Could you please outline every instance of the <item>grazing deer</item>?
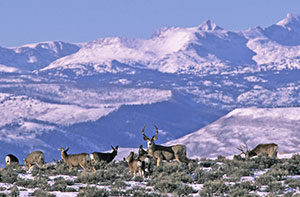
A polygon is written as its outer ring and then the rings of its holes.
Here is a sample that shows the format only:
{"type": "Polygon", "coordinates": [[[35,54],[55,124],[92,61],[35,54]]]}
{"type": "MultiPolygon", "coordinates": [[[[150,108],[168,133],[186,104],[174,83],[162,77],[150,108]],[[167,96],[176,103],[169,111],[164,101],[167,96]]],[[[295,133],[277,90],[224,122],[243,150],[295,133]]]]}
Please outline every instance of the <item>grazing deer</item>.
{"type": "Polygon", "coordinates": [[[143,145],[140,145],[138,152],[138,160],[140,160],[144,162],[145,164],[145,172],[148,172],[149,177],[151,173],[151,159],[149,155],[148,156],[148,152],[143,149],[143,145]]]}
{"type": "Polygon", "coordinates": [[[23,159],[25,165],[25,169],[28,170],[33,166],[36,165],[39,167],[43,167],[45,162],[45,158],[43,152],[39,151],[35,151],[28,154],[29,155],[25,158],[27,159],[23,159]]]}
{"type": "Polygon", "coordinates": [[[244,147],[240,146],[241,147],[237,148],[239,150],[244,154],[246,159],[257,155],[258,156],[266,154],[270,157],[273,158],[277,158],[278,149],[278,145],[274,143],[269,143],[271,144],[258,144],[254,149],[250,150],[249,150],[247,145],[245,143],[244,147]],[[243,149],[245,148],[246,150],[243,149]]]}
{"type": "Polygon", "coordinates": [[[138,174],[144,178],[145,174],[145,163],[142,161],[138,159],[134,159],[134,152],[130,152],[129,156],[126,159],[127,163],[128,161],[129,170],[134,176],[135,178],[137,174],[138,171],[140,173],[138,174]]]}
{"type": "Polygon", "coordinates": [[[8,154],[7,156],[6,154],[5,160],[6,166],[8,166],[14,163],[19,163],[19,161],[17,157],[12,154],[8,154]]]}
{"type": "Polygon", "coordinates": [[[83,168],[85,172],[90,166],[90,158],[89,154],[85,153],[75,154],[67,154],[67,152],[69,149],[69,147],[68,146],[65,150],[64,147],[61,147],[61,148],[57,150],[60,150],[61,152],[61,157],[67,165],[69,169],[69,172],[71,172],[73,167],[77,167],[79,166],[83,168]]]}
{"type": "Polygon", "coordinates": [[[142,133],[144,137],[144,140],[146,140],[148,145],[148,154],[153,157],[157,159],[157,166],[159,166],[162,160],[166,160],[169,161],[175,159],[179,162],[189,163],[189,160],[186,155],[186,147],[187,146],[183,145],[163,146],[154,144],[156,143],[153,142],[156,141],[158,137],[158,129],[155,125],[156,130],[156,134],[151,138],[150,138],[146,136],[144,131],[145,127],[142,129],[142,133]]]}

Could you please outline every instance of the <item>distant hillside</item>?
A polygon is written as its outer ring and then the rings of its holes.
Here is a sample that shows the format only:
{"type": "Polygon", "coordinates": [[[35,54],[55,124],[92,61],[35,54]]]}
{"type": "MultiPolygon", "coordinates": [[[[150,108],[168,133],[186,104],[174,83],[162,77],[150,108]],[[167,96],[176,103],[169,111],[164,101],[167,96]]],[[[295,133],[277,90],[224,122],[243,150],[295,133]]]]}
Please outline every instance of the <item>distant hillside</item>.
{"type": "Polygon", "coordinates": [[[279,152],[291,153],[300,152],[300,108],[239,108],[241,109],[236,109],[214,122],[199,130],[178,139],[167,142],[166,145],[177,144],[186,144],[188,156],[193,158],[210,157],[215,157],[219,155],[229,156],[240,152],[236,148],[245,143],[247,144],[249,148],[253,148],[260,143],[277,143],[279,147],[279,152]]]}

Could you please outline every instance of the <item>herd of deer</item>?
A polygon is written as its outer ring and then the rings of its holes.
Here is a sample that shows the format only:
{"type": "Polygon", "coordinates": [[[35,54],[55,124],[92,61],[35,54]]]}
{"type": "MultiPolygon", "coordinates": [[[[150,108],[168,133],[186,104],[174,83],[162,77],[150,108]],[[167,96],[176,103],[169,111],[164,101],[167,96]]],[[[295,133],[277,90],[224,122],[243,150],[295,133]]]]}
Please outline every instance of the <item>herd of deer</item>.
{"type": "MultiPolygon", "coordinates": [[[[136,177],[137,173],[144,178],[147,171],[150,176],[150,165],[151,157],[157,159],[157,165],[158,167],[163,159],[169,161],[175,159],[179,162],[188,164],[191,160],[186,157],[186,146],[182,145],[164,146],[154,144],[158,137],[158,129],[155,125],[156,131],[154,136],[150,138],[145,135],[145,126],[142,130],[142,134],[145,141],[147,141],[148,148],[146,152],[141,144],[136,158],[134,152],[130,152],[129,156],[123,159],[127,161],[129,167],[129,171],[136,177]]],[[[112,146],[112,152],[108,153],[94,152],[90,154],[86,153],[74,154],[68,154],[69,147],[66,148],[62,147],[58,150],[61,152],[61,157],[68,167],[71,172],[73,167],[82,167],[86,171],[91,168],[95,171],[97,170],[95,163],[100,161],[104,161],[108,163],[112,161],[117,154],[118,150],[118,146],[114,147],[112,146]]],[[[272,143],[270,144],[261,144],[257,145],[253,150],[249,150],[246,144],[237,148],[237,149],[241,151],[241,154],[244,154],[246,159],[258,155],[267,155],[273,158],[277,158],[278,146],[277,144],[272,143]]],[[[42,168],[45,164],[45,158],[43,152],[39,151],[34,151],[29,154],[24,160],[25,169],[28,170],[35,165],[42,168]]],[[[6,167],[7,166],[13,163],[19,163],[18,158],[12,154],[8,154],[5,158],[6,167]]]]}

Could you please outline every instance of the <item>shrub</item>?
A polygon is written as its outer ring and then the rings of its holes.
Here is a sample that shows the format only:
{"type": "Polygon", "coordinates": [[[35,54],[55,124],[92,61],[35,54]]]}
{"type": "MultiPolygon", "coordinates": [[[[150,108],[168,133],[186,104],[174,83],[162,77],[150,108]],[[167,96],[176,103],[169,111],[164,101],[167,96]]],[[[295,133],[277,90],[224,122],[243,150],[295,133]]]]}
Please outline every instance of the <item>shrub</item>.
{"type": "Polygon", "coordinates": [[[51,194],[42,190],[38,189],[39,190],[35,190],[31,195],[31,196],[42,197],[55,197],[55,195],[53,194],[51,194]]]}
{"type": "Polygon", "coordinates": [[[11,168],[5,168],[4,170],[0,171],[0,182],[9,183],[13,184],[13,183],[17,181],[18,173],[11,168]]]}
{"type": "Polygon", "coordinates": [[[267,185],[266,192],[269,192],[273,194],[282,194],[284,192],[285,188],[281,183],[282,182],[271,182],[267,185]]]}
{"type": "Polygon", "coordinates": [[[96,184],[100,182],[108,185],[112,183],[112,180],[116,179],[117,177],[116,175],[109,172],[107,172],[103,170],[99,170],[95,172],[93,172],[81,173],[75,180],[76,183],[81,183],[96,184]]]}
{"type": "Polygon", "coordinates": [[[95,187],[86,187],[84,188],[80,188],[79,192],[77,196],[80,197],[84,197],[88,196],[89,197],[104,197],[109,196],[109,192],[108,191],[104,189],[100,189],[95,187]]]}
{"type": "Polygon", "coordinates": [[[17,163],[14,163],[10,164],[11,165],[5,167],[4,170],[14,171],[18,173],[26,173],[26,171],[27,170],[23,169],[22,165],[21,165],[17,163]]]}
{"type": "Polygon", "coordinates": [[[10,191],[9,196],[16,197],[18,197],[20,194],[18,187],[14,186],[11,188],[10,187],[11,193],[10,191]]]}
{"type": "Polygon", "coordinates": [[[117,180],[113,182],[112,187],[113,188],[119,189],[123,189],[126,188],[127,185],[124,181],[120,180],[117,179],[117,180]]]}
{"type": "Polygon", "coordinates": [[[255,179],[255,183],[259,185],[267,185],[271,182],[273,182],[277,180],[273,177],[268,175],[261,175],[260,177],[256,178],[255,179]]]}
{"type": "Polygon", "coordinates": [[[229,188],[224,182],[219,180],[214,180],[216,181],[209,181],[204,184],[202,190],[200,192],[200,196],[222,196],[226,194],[229,190],[229,188]]]}
{"type": "Polygon", "coordinates": [[[258,156],[258,157],[251,159],[257,164],[257,168],[261,170],[263,170],[267,168],[269,168],[278,162],[278,160],[274,158],[271,158],[267,156],[258,156]]]}
{"type": "Polygon", "coordinates": [[[288,187],[295,189],[300,189],[300,180],[298,179],[288,179],[283,182],[287,185],[288,185],[288,187]]]}
{"type": "Polygon", "coordinates": [[[142,182],[143,180],[144,179],[140,176],[136,176],[134,179],[135,182],[142,182]]]}
{"type": "Polygon", "coordinates": [[[178,183],[174,183],[173,181],[169,180],[161,180],[154,184],[154,189],[163,193],[171,193],[177,189],[179,185],[178,183]]]}
{"type": "Polygon", "coordinates": [[[71,187],[67,187],[65,191],[66,192],[76,192],[77,190],[76,189],[71,187]]]}
{"type": "Polygon", "coordinates": [[[197,168],[194,173],[194,180],[199,184],[203,184],[208,181],[212,181],[221,179],[223,177],[224,173],[224,172],[218,170],[216,171],[207,171],[207,172],[200,168],[197,168]]]}
{"type": "Polygon", "coordinates": [[[192,193],[198,192],[196,191],[191,187],[187,185],[180,184],[178,188],[176,189],[174,193],[178,196],[186,196],[192,193]]]}
{"type": "Polygon", "coordinates": [[[27,188],[33,188],[37,187],[37,182],[35,180],[31,179],[26,179],[18,178],[17,183],[16,181],[15,185],[20,186],[27,188]]]}
{"type": "Polygon", "coordinates": [[[264,174],[271,176],[275,178],[275,180],[280,181],[286,179],[286,176],[290,174],[289,173],[288,170],[282,169],[281,168],[277,166],[275,168],[274,166],[264,174]]]}

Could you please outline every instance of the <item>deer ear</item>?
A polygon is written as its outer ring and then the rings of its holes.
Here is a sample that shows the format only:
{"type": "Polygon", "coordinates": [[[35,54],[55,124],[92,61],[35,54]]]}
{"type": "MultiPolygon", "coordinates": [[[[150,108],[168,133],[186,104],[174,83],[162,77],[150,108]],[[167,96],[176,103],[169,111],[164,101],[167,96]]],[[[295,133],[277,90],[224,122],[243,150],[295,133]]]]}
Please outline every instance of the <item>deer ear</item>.
{"type": "Polygon", "coordinates": [[[142,138],[146,141],[149,141],[150,139],[149,138],[144,136],[144,138],[142,138]]]}
{"type": "Polygon", "coordinates": [[[69,148],[68,146],[65,150],[66,153],[69,149],[69,148]]]}
{"type": "Polygon", "coordinates": [[[152,140],[155,141],[159,138],[158,137],[156,134],[155,136],[153,136],[152,140]]]}
{"type": "Polygon", "coordinates": [[[118,148],[118,144],[115,148],[117,151],[119,147],[118,148]]]}

